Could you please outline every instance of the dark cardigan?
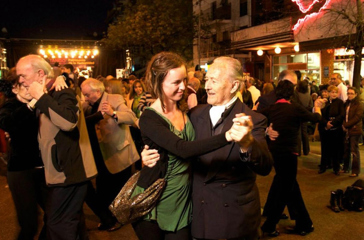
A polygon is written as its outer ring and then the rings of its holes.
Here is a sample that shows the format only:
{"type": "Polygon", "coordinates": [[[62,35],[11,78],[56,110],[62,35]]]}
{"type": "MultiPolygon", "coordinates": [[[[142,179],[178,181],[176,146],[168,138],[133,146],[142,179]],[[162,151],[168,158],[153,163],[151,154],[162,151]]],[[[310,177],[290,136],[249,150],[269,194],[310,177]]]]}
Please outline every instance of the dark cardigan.
{"type": "Polygon", "coordinates": [[[8,166],[8,171],[19,171],[31,169],[39,166],[43,166],[43,163],[41,159],[37,138],[39,121],[34,112],[30,111],[25,103],[20,102],[15,98],[8,100],[0,110],[0,128],[9,133],[11,138],[9,159],[8,166]]]}
{"type": "Polygon", "coordinates": [[[219,148],[228,144],[224,133],[208,138],[202,140],[186,141],[180,138],[170,131],[169,124],[158,114],[152,110],[146,109],[141,116],[139,124],[144,144],[149,146],[150,149],[157,149],[160,155],[160,159],[155,166],[151,168],[147,167],[142,168],[140,176],[137,185],[146,189],[148,187],[159,178],[163,178],[166,173],[168,165],[168,153],[171,153],[184,159],[186,159],[204,154],[219,148]]]}
{"type": "Polygon", "coordinates": [[[345,119],[343,122],[343,126],[348,129],[349,136],[361,135],[362,133],[362,126],[363,106],[362,104],[357,98],[351,101],[349,100],[346,101],[345,106],[345,114],[346,112],[350,102],[350,107],[348,117],[348,121],[347,123],[345,119]]]}

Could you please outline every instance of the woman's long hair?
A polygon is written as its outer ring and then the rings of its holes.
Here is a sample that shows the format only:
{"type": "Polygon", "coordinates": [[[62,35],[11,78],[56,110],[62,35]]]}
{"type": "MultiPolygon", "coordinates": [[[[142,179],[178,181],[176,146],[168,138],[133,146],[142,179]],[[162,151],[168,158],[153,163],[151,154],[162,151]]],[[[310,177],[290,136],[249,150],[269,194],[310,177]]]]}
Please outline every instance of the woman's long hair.
{"type": "MultiPolygon", "coordinates": [[[[162,52],[153,56],[148,64],[146,72],[146,79],[147,89],[150,89],[153,98],[159,98],[161,101],[162,109],[165,110],[164,99],[164,93],[162,88],[162,84],[166,76],[171,69],[180,68],[178,67],[184,66],[186,70],[186,77],[187,75],[187,71],[186,64],[183,58],[177,54],[172,52],[162,52]]],[[[184,112],[188,110],[186,101],[187,97],[187,87],[186,88],[182,99],[177,102],[177,105],[180,110],[184,112]]],[[[185,80],[185,85],[187,86],[187,82],[185,80]]]]}

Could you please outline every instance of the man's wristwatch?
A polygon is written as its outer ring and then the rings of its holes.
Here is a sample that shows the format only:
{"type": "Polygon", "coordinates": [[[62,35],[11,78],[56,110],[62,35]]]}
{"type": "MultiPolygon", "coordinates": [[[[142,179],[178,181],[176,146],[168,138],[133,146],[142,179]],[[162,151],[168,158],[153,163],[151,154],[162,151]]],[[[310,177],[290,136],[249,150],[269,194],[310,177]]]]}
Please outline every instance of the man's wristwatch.
{"type": "Polygon", "coordinates": [[[113,113],[112,118],[117,119],[117,116],[116,111],[113,111],[113,113]]]}

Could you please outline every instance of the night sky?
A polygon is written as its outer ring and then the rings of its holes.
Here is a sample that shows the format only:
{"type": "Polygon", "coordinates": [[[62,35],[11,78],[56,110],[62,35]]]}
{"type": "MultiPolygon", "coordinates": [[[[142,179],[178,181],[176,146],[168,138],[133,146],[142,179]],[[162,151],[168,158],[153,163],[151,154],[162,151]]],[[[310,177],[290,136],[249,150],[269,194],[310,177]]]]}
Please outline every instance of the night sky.
{"type": "Polygon", "coordinates": [[[105,22],[107,17],[107,11],[112,9],[114,0],[65,0],[61,1],[57,0],[1,0],[0,7],[0,30],[5,27],[9,33],[6,35],[1,31],[0,36],[14,38],[64,39],[87,39],[92,36],[95,31],[98,35],[98,39],[102,37],[102,33],[107,31],[108,24],[105,22]]]}

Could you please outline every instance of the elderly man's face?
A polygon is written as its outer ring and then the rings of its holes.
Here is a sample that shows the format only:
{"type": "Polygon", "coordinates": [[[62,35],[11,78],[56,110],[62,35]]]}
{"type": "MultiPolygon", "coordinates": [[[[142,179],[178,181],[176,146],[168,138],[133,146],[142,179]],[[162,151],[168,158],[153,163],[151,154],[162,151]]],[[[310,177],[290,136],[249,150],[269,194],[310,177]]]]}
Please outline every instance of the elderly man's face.
{"type": "Polygon", "coordinates": [[[34,71],[34,70],[29,61],[22,59],[17,63],[16,68],[17,75],[19,76],[19,84],[21,84],[25,87],[29,87],[30,84],[35,81],[41,82],[42,80],[42,78],[39,71],[43,71],[42,70],[34,71]]]}
{"type": "Polygon", "coordinates": [[[207,103],[212,105],[215,106],[223,105],[227,103],[231,100],[234,95],[232,92],[233,86],[234,88],[234,83],[229,80],[226,76],[228,75],[224,73],[219,69],[213,65],[212,65],[211,66],[206,75],[205,81],[206,79],[205,87],[207,94],[208,98],[207,99],[207,103]]]}
{"type": "Polygon", "coordinates": [[[81,90],[83,95],[84,95],[86,103],[87,101],[89,105],[93,105],[101,96],[102,95],[99,91],[91,89],[92,88],[88,85],[82,85],[82,89],[81,90]]]}

